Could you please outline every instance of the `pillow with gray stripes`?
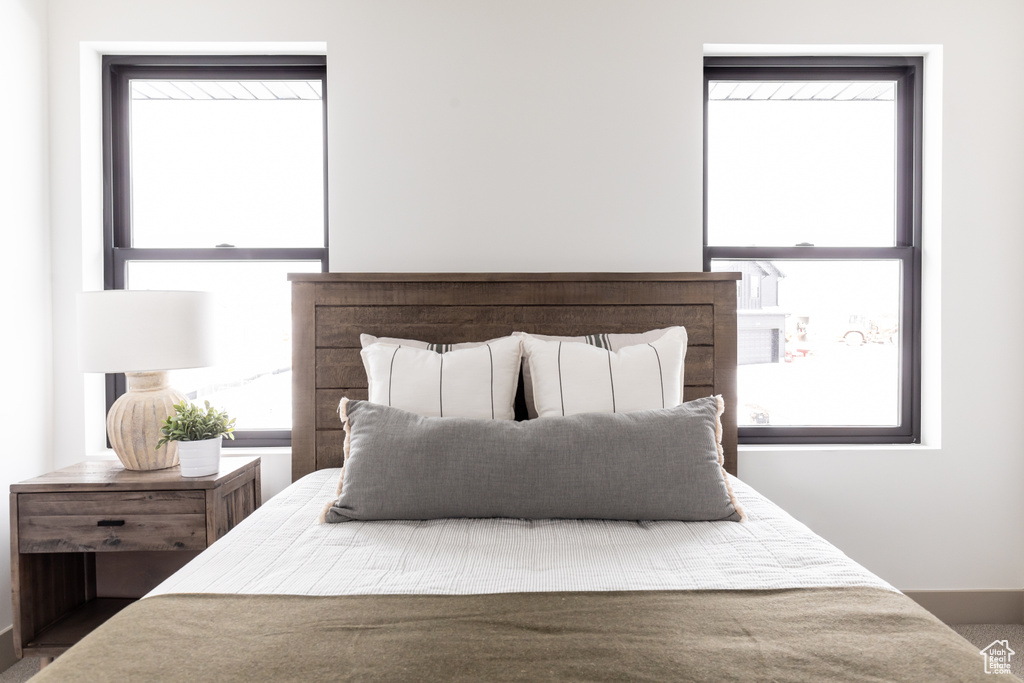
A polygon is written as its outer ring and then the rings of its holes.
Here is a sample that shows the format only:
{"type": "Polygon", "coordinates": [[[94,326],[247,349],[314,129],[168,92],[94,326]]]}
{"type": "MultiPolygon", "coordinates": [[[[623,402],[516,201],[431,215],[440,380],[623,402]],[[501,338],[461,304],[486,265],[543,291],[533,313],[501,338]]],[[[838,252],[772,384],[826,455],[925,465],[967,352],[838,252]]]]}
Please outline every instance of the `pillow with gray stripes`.
{"type": "Polygon", "coordinates": [[[360,337],[361,347],[365,348],[375,343],[380,343],[403,346],[407,346],[420,349],[425,349],[441,353],[470,348],[474,348],[498,341],[498,338],[480,342],[434,343],[417,340],[389,337],[380,337],[363,333],[360,337]]]}
{"type": "MultiPolygon", "coordinates": [[[[685,327],[671,327],[652,330],[641,333],[608,333],[579,336],[575,337],[542,335],[529,333],[532,338],[547,341],[577,342],[616,352],[625,347],[649,343],[662,338],[665,334],[681,330],[685,336],[685,327]]],[[[528,356],[525,347],[522,354],[524,360],[522,370],[524,381],[523,392],[528,416],[532,419],[538,417],[533,394],[533,387],[528,356]]],[[[682,352],[685,358],[687,342],[684,336],[682,352]]],[[[683,371],[681,365],[680,380],[680,387],[683,387],[683,371]]],[[[513,334],[521,336],[528,334],[524,332],[514,332],[513,334]]]]}
{"type": "Polygon", "coordinates": [[[648,341],[620,347],[615,351],[607,341],[601,346],[575,341],[554,340],[523,333],[524,376],[530,391],[527,398],[528,408],[532,402],[537,417],[563,416],[589,412],[607,412],[618,413],[649,409],[670,408],[682,404],[684,363],[688,335],[683,327],[675,327],[648,333],[648,341]]]}
{"type": "Polygon", "coordinates": [[[620,414],[595,413],[520,422],[430,418],[364,401],[342,401],[339,411],[346,430],[344,474],[338,496],[326,506],[320,520],[332,523],[359,520],[511,517],[627,520],[740,521],[743,517],[721,465],[721,397],[706,397],[671,408],[620,414]]]}
{"type": "Polygon", "coordinates": [[[368,397],[371,402],[403,409],[423,416],[510,420],[514,419],[514,398],[517,387],[520,363],[520,339],[510,336],[459,349],[439,353],[432,349],[377,342],[362,348],[361,355],[368,381],[368,397]]]}

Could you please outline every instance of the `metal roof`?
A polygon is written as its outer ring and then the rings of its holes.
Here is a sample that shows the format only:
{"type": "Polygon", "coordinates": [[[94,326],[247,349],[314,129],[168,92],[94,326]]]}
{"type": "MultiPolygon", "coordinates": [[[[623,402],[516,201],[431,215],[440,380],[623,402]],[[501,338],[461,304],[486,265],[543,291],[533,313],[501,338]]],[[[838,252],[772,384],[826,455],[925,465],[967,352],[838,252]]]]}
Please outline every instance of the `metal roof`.
{"type": "Polygon", "coordinates": [[[131,99],[136,100],[322,100],[322,85],[320,80],[301,81],[267,80],[241,81],[205,80],[131,80],[131,99]]]}
{"type": "Polygon", "coordinates": [[[738,81],[718,80],[709,82],[709,100],[811,101],[892,101],[895,97],[895,81],[889,81],[738,81]]]}

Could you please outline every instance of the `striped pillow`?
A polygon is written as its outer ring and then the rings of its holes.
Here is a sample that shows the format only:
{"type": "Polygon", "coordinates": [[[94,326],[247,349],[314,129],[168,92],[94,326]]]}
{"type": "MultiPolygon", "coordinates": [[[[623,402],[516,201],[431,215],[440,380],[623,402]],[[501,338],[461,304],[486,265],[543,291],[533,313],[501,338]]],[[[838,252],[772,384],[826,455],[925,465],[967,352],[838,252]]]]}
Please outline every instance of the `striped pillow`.
{"type": "MultiPolygon", "coordinates": [[[[679,378],[680,395],[679,402],[682,402],[682,394],[684,371],[682,360],[685,356],[687,345],[686,329],[680,326],[653,330],[641,333],[597,334],[574,337],[541,335],[516,332],[512,334],[531,337],[537,340],[559,342],[573,342],[584,343],[599,348],[617,352],[629,346],[648,344],[661,339],[670,332],[681,336],[682,342],[679,378]]],[[[533,394],[533,385],[530,368],[529,351],[524,344],[523,357],[524,396],[528,415],[531,419],[538,416],[533,394]]]]}
{"type": "Polygon", "coordinates": [[[361,355],[368,379],[369,401],[394,407],[428,417],[455,417],[508,420],[514,419],[513,402],[517,386],[520,362],[520,341],[518,337],[505,337],[475,346],[441,353],[432,350],[392,344],[374,343],[362,349],[361,355]]]}
{"type": "Polygon", "coordinates": [[[683,365],[687,339],[685,328],[671,328],[654,341],[622,347],[617,351],[586,343],[567,341],[547,341],[528,334],[522,334],[524,354],[529,371],[532,396],[538,417],[562,416],[590,412],[605,412],[618,413],[675,407],[682,402],[683,380],[683,365]]]}
{"type": "Polygon", "coordinates": [[[375,343],[380,343],[410,347],[429,350],[439,353],[470,348],[474,348],[498,341],[498,339],[492,339],[487,341],[477,342],[442,343],[433,343],[417,340],[388,337],[378,337],[364,333],[360,335],[361,347],[365,348],[375,343]]]}

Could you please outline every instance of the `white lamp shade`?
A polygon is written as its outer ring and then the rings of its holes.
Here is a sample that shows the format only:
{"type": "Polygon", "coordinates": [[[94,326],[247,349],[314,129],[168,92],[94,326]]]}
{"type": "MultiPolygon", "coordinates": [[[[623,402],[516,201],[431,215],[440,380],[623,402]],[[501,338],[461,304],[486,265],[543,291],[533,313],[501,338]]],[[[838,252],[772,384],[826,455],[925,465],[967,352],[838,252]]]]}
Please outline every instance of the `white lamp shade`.
{"type": "Polygon", "coordinates": [[[143,372],[211,366],[214,361],[213,337],[214,295],[208,292],[182,291],[108,290],[80,293],[78,300],[79,357],[81,369],[86,372],[143,372]]]}

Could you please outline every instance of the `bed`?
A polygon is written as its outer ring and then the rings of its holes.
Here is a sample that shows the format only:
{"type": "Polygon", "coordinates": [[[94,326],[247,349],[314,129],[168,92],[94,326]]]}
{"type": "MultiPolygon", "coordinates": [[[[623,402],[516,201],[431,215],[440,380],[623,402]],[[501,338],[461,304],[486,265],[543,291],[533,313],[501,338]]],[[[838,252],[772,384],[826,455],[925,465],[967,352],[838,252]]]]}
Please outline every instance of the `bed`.
{"type": "Polygon", "coordinates": [[[736,478],[736,295],[734,274],[293,274],[293,484],[143,599],[124,610],[42,671],[39,680],[775,680],[781,681],[880,680],[962,681],[986,678],[980,654],[953,631],[736,478]],[[324,504],[336,498],[347,446],[340,399],[367,399],[367,378],[360,357],[360,335],[421,339],[443,344],[501,337],[519,330],[545,335],[628,333],[682,325],[688,334],[682,394],[689,399],[720,395],[719,434],[724,478],[745,521],[634,521],[599,519],[448,518],[318,523],[324,504]]]}

